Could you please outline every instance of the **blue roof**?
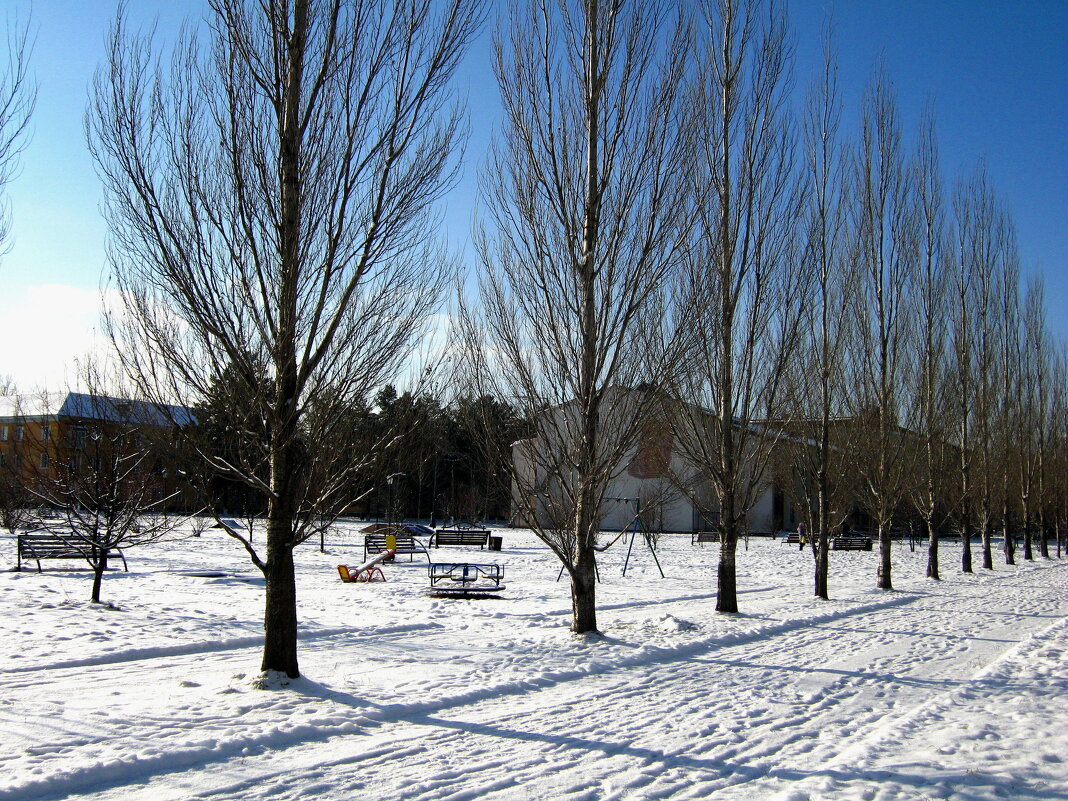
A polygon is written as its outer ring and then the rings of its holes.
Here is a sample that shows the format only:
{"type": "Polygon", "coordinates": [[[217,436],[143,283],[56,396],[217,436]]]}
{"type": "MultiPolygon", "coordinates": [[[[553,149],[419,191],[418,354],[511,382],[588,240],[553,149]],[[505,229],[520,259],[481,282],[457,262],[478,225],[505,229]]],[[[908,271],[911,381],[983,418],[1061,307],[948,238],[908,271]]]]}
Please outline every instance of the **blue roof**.
{"type": "Polygon", "coordinates": [[[23,395],[10,395],[0,396],[0,419],[71,419],[111,421],[153,426],[186,425],[196,422],[196,418],[188,408],[176,405],[162,405],[145,401],[114,397],[97,394],[73,392],[42,392],[23,395]]]}
{"type": "Polygon", "coordinates": [[[174,425],[184,426],[197,421],[188,408],[175,405],[161,405],[148,402],[83,393],[69,392],[58,412],[57,417],[101,420],[159,426],[174,425]]]}

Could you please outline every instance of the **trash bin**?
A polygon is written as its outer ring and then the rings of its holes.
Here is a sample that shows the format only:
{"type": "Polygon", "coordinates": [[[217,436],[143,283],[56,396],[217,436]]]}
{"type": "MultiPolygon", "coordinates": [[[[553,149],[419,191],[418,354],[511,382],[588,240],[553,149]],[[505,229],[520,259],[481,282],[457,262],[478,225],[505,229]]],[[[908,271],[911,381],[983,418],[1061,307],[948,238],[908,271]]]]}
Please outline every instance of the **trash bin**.
{"type": "Polygon", "coordinates": [[[490,536],[488,539],[488,549],[491,551],[502,551],[503,537],[497,536],[490,536]]]}

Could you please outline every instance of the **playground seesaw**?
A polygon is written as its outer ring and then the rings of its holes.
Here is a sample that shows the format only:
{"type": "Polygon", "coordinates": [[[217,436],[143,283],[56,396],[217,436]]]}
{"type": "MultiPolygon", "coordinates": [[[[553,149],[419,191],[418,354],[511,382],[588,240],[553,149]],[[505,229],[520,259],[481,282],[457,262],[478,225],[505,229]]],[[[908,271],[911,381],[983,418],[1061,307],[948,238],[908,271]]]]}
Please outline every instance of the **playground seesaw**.
{"type": "Polygon", "coordinates": [[[381,552],[357,567],[351,567],[341,564],[337,566],[341,580],[347,583],[357,583],[381,581],[386,581],[383,571],[377,565],[382,562],[392,558],[396,555],[396,549],[381,552]]]}

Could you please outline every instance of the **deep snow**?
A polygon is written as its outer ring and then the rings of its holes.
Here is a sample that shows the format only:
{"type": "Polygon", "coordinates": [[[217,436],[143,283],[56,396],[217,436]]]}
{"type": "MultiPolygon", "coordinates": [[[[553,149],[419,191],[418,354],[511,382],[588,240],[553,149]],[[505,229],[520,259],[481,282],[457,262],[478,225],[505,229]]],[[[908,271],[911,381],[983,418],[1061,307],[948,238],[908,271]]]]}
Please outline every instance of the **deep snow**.
{"type": "MultiPolygon", "coordinates": [[[[602,556],[598,607],[603,639],[569,635],[570,598],[553,556],[529,532],[505,529],[502,553],[442,547],[434,559],[502,562],[508,587],[499,600],[429,598],[425,559],[386,566],[386,584],[342,585],[334,565],[362,561],[354,526],[330,538],[325,555],[311,542],[297,551],[303,677],[283,689],[256,690],[263,598],[262,582],[238,545],[216,529],[199,538],[130,550],[130,573],[108,572],[102,594],[117,610],[88,604],[91,575],[75,563],[45,562],[45,573],[0,571],[0,628],[7,658],[0,674],[0,799],[641,799],[1051,799],[1068,797],[1068,591],[1068,560],[1043,560],[962,576],[957,545],[942,543],[943,582],[924,580],[925,551],[894,543],[895,592],[874,590],[877,552],[832,552],[832,601],[811,598],[812,557],[794,547],[756,538],[739,551],[740,615],[714,613],[716,545],[692,547],[688,535],[664,535],[658,552],[668,578],[662,580],[639,540],[623,579],[624,540],[602,556]]],[[[14,567],[14,541],[0,537],[0,569],[14,567]]]]}

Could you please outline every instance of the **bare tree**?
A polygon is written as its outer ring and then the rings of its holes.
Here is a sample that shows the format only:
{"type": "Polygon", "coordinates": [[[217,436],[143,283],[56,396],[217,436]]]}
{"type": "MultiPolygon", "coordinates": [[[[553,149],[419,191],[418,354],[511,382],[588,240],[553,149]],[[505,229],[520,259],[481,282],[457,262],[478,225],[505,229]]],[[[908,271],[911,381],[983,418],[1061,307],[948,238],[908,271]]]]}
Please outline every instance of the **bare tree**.
{"type": "Polygon", "coordinates": [[[803,419],[819,418],[816,430],[809,424],[794,428],[802,444],[789,450],[802,458],[801,472],[813,485],[808,502],[810,530],[814,532],[813,542],[815,562],[814,595],[829,599],[829,545],[833,511],[844,514],[837,489],[846,477],[834,468],[842,466],[842,460],[834,458],[843,443],[832,444],[832,418],[843,413],[842,363],[847,334],[846,317],[847,275],[843,262],[847,223],[844,199],[847,189],[839,131],[841,108],[837,82],[837,67],[828,32],[825,37],[823,67],[808,96],[803,126],[804,166],[808,188],[804,211],[806,268],[813,284],[811,300],[807,305],[805,330],[812,333],[801,342],[793,380],[799,384],[797,416],[803,419]]]}
{"type": "Polygon", "coordinates": [[[953,202],[956,228],[955,333],[956,371],[961,457],[962,538],[965,544],[962,565],[964,572],[971,572],[970,534],[973,519],[978,525],[981,539],[983,569],[993,569],[991,532],[995,521],[993,480],[996,469],[993,422],[996,411],[997,334],[995,302],[1004,246],[1004,212],[990,185],[984,166],[980,165],[972,176],[958,180],[953,202]]]}
{"type": "Polygon", "coordinates": [[[852,258],[857,277],[853,308],[857,326],[856,347],[851,363],[856,377],[855,416],[867,434],[855,451],[857,467],[863,477],[865,505],[877,529],[880,546],[879,589],[891,590],[891,525],[907,490],[911,449],[908,434],[901,429],[908,412],[905,377],[912,372],[909,342],[918,260],[918,231],[911,201],[910,176],[905,170],[896,102],[887,76],[880,68],[865,94],[854,164],[853,204],[855,240],[852,258]]]}
{"type": "Polygon", "coordinates": [[[939,580],[938,539],[936,516],[946,495],[944,483],[947,454],[947,412],[945,378],[948,269],[944,253],[945,237],[945,215],[933,113],[928,106],[921,121],[915,157],[911,166],[920,261],[917,288],[918,331],[913,341],[918,350],[915,358],[921,372],[915,408],[916,431],[922,439],[922,454],[919,465],[923,481],[913,486],[914,504],[925,523],[928,542],[927,578],[939,580]]]}
{"type": "Polygon", "coordinates": [[[1048,404],[1047,394],[1050,368],[1045,317],[1045,300],[1044,285],[1040,277],[1027,282],[1021,326],[1020,379],[1015,387],[1018,419],[1017,438],[1019,453],[1019,505],[1023,530],[1024,560],[1033,561],[1033,534],[1037,524],[1043,555],[1048,558],[1048,549],[1045,544],[1043,529],[1041,490],[1048,404]]]}
{"type": "Polygon", "coordinates": [[[722,537],[717,582],[717,612],[737,612],[737,543],[753,504],[769,485],[768,461],[780,431],[786,398],[786,373],[797,339],[805,287],[798,264],[796,223],[803,203],[796,165],[796,144],[787,102],[792,52],[788,45],[785,12],[777,3],[712,0],[702,4],[697,99],[702,136],[697,159],[688,171],[695,182],[696,226],[681,295],[691,310],[693,336],[690,354],[674,385],[678,396],[676,432],[680,451],[696,471],[689,496],[707,519],[716,520],[722,537]]]}
{"type": "Polygon", "coordinates": [[[1068,535],[1068,348],[1062,343],[1056,358],[1051,406],[1049,440],[1049,480],[1045,495],[1049,517],[1056,541],[1056,556],[1061,559],[1065,552],[1065,540],[1068,535]]]}
{"type": "Polygon", "coordinates": [[[167,464],[152,447],[159,429],[169,429],[174,416],[149,404],[110,397],[95,391],[79,396],[77,415],[60,418],[58,428],[44,423],[50,433],[32,446],[28,488],[40,511],[30,522],[34,529],[46,531],[82,554],[94,572],[90,600],[100,604],[102,579],[115,552],[161,540],[172,533],[177,518],[163,514],[167,506],[178,494],[167,481],[167,464]]]}
{"type": "Polygon", "coordinates": [[[1040,353],[1039,380],[1042,385],[1038,392],[1039,404],[1038,439],[1038,463],[1037,467],[1040,552],[1043,557],[1050,558],[1048,538],[1052,531],[1055,535],[1058,559],[1061,554],[1059,531],[1060,510],[1068,500],[1061,496],[1062,488],[1057,480],[1060,451],[1065,432],[1060,423],[1063,418],[1062,409],[1068,384],[1068,356],[1063,343],[1055,350],[1049,338],[1049,332],[1044,330],[1037,342],[1040,353]]]}
{"type": "Polygon", "coordinates": [[[1021,322],[1019,310],[1019,269],[1014,229],[1004,211],[1000,230],[1002,246],[999,250],[1001,261],[998,275],[997,294],[1001,302],[995,307],[998,359],[995,378],[998,396],[993,423],[995,431],[997,457],[991,466],[1000,485],[1000,515],[1003,537],[1003,551],[1006,564],[1015,564],[1017,507],[1015,500],[1021,462],[1029,461],[1029,448],[1024,431],[1020,430],[1021,417],[1020,386],[1026,378],[1021,371],[1022,343],[1020,334],[1021,322]]]}
{"type": "Polygon", "coordinates": [[[448,80],[477,29],[481,8],[478,0],[372,2],[368,0],[212,0],[209,47],[184,34],[175,48],[167,71],[154,56],[152,38],[127,34],[121,11],[110,38],[108,62],[96,78],[87,123],[89,143],[106,189],[106,212],[112,236],[111,264],[124,306],[108,322],[124,367],[147,397],[192,404],[226,373],[261,419],[269,479],[206,455],[208,467],[257,487],[268,499],[266,546],[262,555],[247,538],[238,537],[266,579],[265,641],[262,668],[298,676],[294,549],[351,502],[350,480],[367,456],[336,442],[331,413],[353,405],[398,371],[425,328],[448,279],[450,265],[435,245],[433,207],[452,180],[463,127],[459,107],[450,104],[448,80]],[[267,364],[268,382],[260,381],[259,364],[267,364]]]}
{"type": "Polygon", "coordinates": [[[658,2],[535,0],[512,10],[507,29],[498,34],[494,66],[504,107],[504,131],[483,175],[483,195],[489,222],[479,241],[483,264],[479,305],[466,309],[465,340],[476,378],[530,421],[532,438],[519,445],[510,469],[518,512],[562,562],[571,579],[574,633],[597,631],[595,584],[597,539],[608,482],[617,474],[657,393],[633,391],[641,382],[661,383],[666,370],[660,336],[667,325],[659,300],[678,258],[688,219],[685,181],[689,124],[681,101],[689,43],[686,24],[663,25],[665,6],[658,2]]]}
{"type": "MultiPolygon", "coordinates": [[[[37,86],[29,73],[29,64],[34,44],[29,35],[29,19],[22,23],[17,18],[5,28],[6,47],[4,60],[0,61],[0,192],[11,181],[18,167],[18,158],[28,141],[28,127],[36,101],[37,86]]],[[[0,202],[0,254],[7,247],[10,230],[10,217],[6,203],[0,202]]]]}
{"type": "Polygon", "coordinates": [[[962,573],[973,573],[971,545],[973,513],[973,420],[975,413],[975,365],[974,316],[972,312],[972,300],[975,284],[975,271],[972,260],[969,256],[970,244],[968,217],[969,197],[963,180],[958,180],[953,202],[955,231],[953,295],[953,380],[956,426],[956,442],[960,456],[957,487],[959,527],[962,545],[962,573]]]}

